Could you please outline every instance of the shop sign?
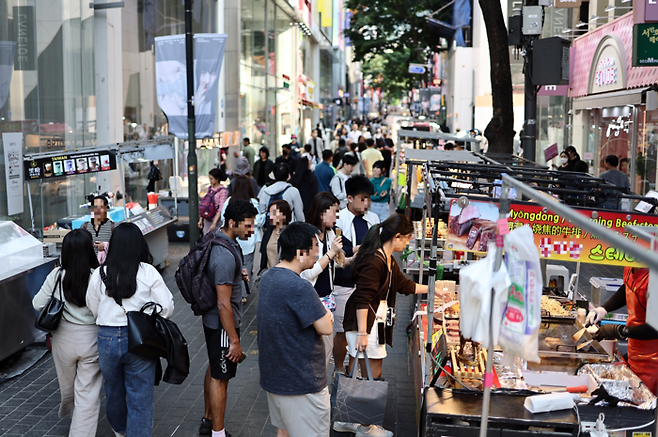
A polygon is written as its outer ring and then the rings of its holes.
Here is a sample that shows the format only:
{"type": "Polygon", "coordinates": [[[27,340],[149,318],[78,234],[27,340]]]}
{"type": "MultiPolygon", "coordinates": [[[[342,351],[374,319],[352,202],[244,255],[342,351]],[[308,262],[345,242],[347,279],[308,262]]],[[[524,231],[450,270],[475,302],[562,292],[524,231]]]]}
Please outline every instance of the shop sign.
{"type": "Polygon", "coordinates": [[[13,6],[13,13],[14,33],[16,42],[15,61],[15,70],[32,71],[36,71],[36,57],[35,24],[34,6],[13,6]]]}
{"type": "Polygon", "coordinates": [[[600,86],[608,85],[617,83],[617,67],[614,59],[607,57],[599,61],[595,75],[595,85],[600,86]]]}
{"type": "Polygon", "coordinates": [[[641,67],[658,66],[658,24],[648,23],[636,24],[633,29],[633,42],[632,65],[635,67],[641,67]]]}
{"type": "Polygon", "coordinates": [[[645,0],[645,21],[650,22],[654,21],[658,21],[658,0],[645,0]]]}
{"type": "Polygon", "coordinates": [[[630,116],[625,117],[621,115],[609,122],[606,132],[606,137],[610,137],[612,135],[619,137],[621,130],[628,134],[630,123],[631,123],[630,116]]]}
{"type": "Polygon", "coordinates": [[[598,47],[591,67],[589,93],[591,94],[622,89],[626,86],[625,81],[626,73],[625,50],[623,44],[618,36],[613,34],[610,34],[603,37],[598,47]]]}
{"type": "Polygon", "coordinates": [[[559,8],[576,8],[581,6],[582,0],[555,0],[554,7],[559,8]]]}
{"type": "Polygon", "coordinates": [[[39,125],[38,120],[22,120],[20,121],[0,121],[0,132],[22,132],[25,134],[39,134],[39,125]]]}
{"type": "MultiPolygon", "coordinates": [[[[527,224],[533,231],[535,244],[541,258],[553,261],[573,261],[596,264],[641,267],[632,256],[571,223],[563,217],[539,205],[531,205],[512,202],[507,226],[512,230],[527,224]]],[[[463,251],[480,251],[480,241],[483,235],[495,229],[498,216],[498,203],[482,201],[470,201],[467,208],[461,209],[454,198],[451,203],[447,240],[447,247],[452,250],[463,251]],[[458,227],[460,214],[466,214],[462,224],[458,227]],[[459,220],[452,226],[453,220],[459,220]]],[[[591,219],[592,210],[572,208],[576,211],[586,216],[598,224],[649,249],[649,244],[625,231],[623,227],[630,225],[658,227],[658,215],[632,214],[622,212],[597,210],[597,219],[591,219]]]]}
{"type": "Polygon", "coordinates": [[[113,170],[116,169],[116,156],[114,151],[103,151],[101,152],[95,152],[68,154],[64,154],[51,157],[28,160],[24,161],[24,167],[26,180],[45,179],[49,178],[113,170]]]}

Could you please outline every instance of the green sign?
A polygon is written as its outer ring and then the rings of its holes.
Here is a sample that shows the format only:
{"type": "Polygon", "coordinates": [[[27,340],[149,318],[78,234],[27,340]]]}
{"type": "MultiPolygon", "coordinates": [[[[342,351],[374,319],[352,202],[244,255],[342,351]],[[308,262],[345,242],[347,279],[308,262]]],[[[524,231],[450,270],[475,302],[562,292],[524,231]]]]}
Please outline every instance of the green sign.
{"type": "Polygon", "coordinates": [[[658,66],[658,23],[644,23],[642,24],[635,24],[633,30],[633,44],[632,65],[635,67],[641,67],[658,66]]]}

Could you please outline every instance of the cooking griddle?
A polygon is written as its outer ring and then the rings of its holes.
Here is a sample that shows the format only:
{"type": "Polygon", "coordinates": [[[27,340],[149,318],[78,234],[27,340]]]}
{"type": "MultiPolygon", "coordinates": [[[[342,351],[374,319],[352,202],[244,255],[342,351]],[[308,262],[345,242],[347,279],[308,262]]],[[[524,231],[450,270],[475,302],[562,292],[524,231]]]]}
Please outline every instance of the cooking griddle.
{"type": "Polygon", "coordinates": [[[579,330],[583,328],[582,324],[576,319],[571,319],[560,317],[542,317],[542,322],[539,331],[539,349],[538,353],[540,357],[555,357],[581,359],[591,361],[610,361],[611,357],[607,353],[597,341],[593,341],[587,346],[580,350],[577,350],[577,346],[592,339],[591,335],[586,331],[584,335],[575,343],[570,338],[579,330]]]}

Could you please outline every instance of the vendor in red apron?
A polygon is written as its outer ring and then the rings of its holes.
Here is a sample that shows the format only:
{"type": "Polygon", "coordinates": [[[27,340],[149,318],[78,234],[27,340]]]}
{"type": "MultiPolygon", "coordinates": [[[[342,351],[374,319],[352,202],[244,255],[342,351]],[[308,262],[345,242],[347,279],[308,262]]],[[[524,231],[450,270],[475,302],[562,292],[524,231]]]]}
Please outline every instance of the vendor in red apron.
{"type": "Polygon", "coordinates": [[[590,312],[587,317],[587,325],[593,324],[602,320],[606,314],[626,306],[628,314],[626,325],[609,324],[603,325],[593,338],[598,341],[603,340],[628,339],[628,363],[631,369],[646,385],[655,395],[658,388],[658,332],[646,322],[647,297],[649,280],[649,270],[645,268],[636,268],[626,267],[624,271],[624,283],[614,295],[602,306],[590,312]]]}

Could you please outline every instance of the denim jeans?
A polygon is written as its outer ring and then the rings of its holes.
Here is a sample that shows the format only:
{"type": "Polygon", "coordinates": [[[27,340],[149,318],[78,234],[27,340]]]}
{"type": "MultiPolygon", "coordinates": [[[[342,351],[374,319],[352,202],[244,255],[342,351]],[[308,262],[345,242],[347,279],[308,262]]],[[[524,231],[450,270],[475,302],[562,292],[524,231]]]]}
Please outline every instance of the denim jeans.
{"type": "Polygon", "coordinates": [[[126,437],[143,437],[151,436],[153,427],[154,387],[156,362],[128,352],[128,345],[127,326],[118,327],[98,326],[98,347],[100,366],[104,381],[104,387],[106,395],[106,411],[108,420],[114,431],[126,434],[126,437]]]}

